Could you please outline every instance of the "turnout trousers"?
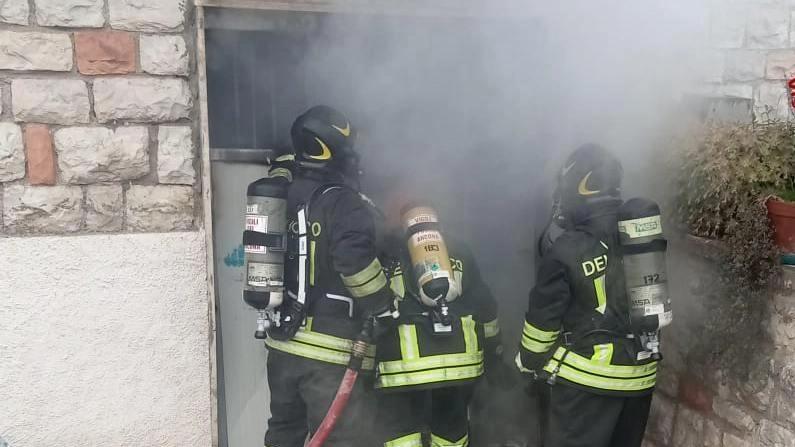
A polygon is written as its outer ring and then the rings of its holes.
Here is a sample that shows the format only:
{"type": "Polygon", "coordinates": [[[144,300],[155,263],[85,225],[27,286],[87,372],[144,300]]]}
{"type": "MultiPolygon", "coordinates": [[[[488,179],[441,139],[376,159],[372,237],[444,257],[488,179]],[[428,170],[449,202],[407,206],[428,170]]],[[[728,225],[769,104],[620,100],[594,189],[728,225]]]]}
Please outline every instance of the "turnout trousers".
{"type": "MultiPolygon", "coordinates": [[[[264,440],[264,447],[303,447],[308,435],[314,432],[321,423],[335,396],[347,367],[292,355],[272,349],[268,352],[267,365],[268,382],[270,393],[270,410],[271,414],[264,440]]],[[[346,408],[323,447],[372,447],[372,441],[365,437],[370,435],[373,409],[371,399],[375,397],[367,389],[361,372],[346,408]]]]}
{"type": "Polygon", "coordinates": [[[433,447],[469,447],[469,418],[468,409],[474,389],[472,384],[431,389],[401,392],[384,392],[379,397],[377,430],[381,441],[374,445],[389,447],[421,447],[429,445],[433,447]]]}
{"type": "Polygon", "coordinates": [[[622,397],[599,395],[559,384],[551,387],[549,425],[544,445],[548,447],[640,447],[644,436],[652,398],[651,394],[635,397],[622,397]]]}

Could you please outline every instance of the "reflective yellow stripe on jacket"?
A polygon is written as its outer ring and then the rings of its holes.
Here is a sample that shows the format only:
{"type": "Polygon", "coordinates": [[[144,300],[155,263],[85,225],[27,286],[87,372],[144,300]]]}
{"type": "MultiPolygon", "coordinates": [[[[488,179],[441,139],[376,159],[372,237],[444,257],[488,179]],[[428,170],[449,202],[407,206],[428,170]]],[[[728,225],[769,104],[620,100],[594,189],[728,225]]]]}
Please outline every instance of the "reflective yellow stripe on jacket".
{"type": "Polygon", "coordinates": [[[399,265],[392,273],[390,280],[390,287],[393,292],[398,299],[403,299],[405,295],[405,288],[403,280],[403,274],[402,269],[399,265]]]}
{"type": "Polygon", "coordinates": [[[340,275],[344,284],[354,298],[361,298],[373,294],[377,292],[387,285],[387,279],[379,260],[376,257],[368,266],[356,273],[348,276],[344,275],[340,275]]]}
{"type": "MultiPolygon", "coordinates": [[[[287,353],[299,356],[334,364],[345,365],[349,363],[353,340],[341,338],[326,334],[311,331],[311,317],[309,317],[306,326],[300,328],[293,338],[287,341],[281,341],[267,338],[265,342],[268,347],[287,353]]],[[[363,369],[370,370],[374,369],[375,346],[369,346],[367,355],[363,362],[363,369]]]]}
{"type": "Polygon", "coordinates": [[[554,345],[558,338],[560,331],[545,331],[538,328],[525,321],[523,329],[522,340],[522,347],[533,353],[540,354],[548,352],[554,345]]]}
{"type": "Polygon", "coordinates": [[[384,447],[423,447],[421,433],[413,433],[384,443],[384,447]]]}
{"type": "Polygon", "coordinates": [[[483,351],[478,344],[475,322],[471,316],[461,317],[462,328],[465,344],[465,353],[445,354],[426,356],[421,356],[419,350],[416,326],[412,325],[399,325],[398,329],[402,358],[398,360],[379,362],[376,388],[384,388],[420,385],[445,381],[473,379],[482,375],[484,370],[483,357],[483,351]]]}
{"type": "MultiPolygon", "coordinates": [[[[609,359],[612,355],[612,344],[607,345],[597,345],[593,358],[588,358],[571,351],[567,354],[559,371],[558,376],[577,384],[593,388],[614,391],[641,391],[654,387],[656,382],[657,361],[641,365],[612,365],[609,359]]],[[[565,351],[564,347],[559,347],[543,370],[552,373],[560,363],[565,351]]]]}
{"type": "Polygon", "coordinates": [[[431,447],[469,447],[468,435],[466,435],[457,441],[451,441],[431,433],[431,447]]]}

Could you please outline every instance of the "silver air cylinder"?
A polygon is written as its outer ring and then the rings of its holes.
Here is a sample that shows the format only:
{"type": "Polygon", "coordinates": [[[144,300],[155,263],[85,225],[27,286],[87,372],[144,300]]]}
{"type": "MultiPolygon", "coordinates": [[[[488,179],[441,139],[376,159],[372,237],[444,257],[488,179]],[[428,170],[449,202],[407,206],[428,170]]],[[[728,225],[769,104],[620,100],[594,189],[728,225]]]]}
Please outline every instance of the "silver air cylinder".
{"type": "Polygon", "coordinates": [[[273,176],[257,180],[248,186],[244,238],[244,254],[246,278],[243,291],[243,301],[258,311],[257,329],[254,336],[259,339],[263,339],[272,322],[271,311],[283,302],[284,286],[284,267],[287,237],[287,200],[286,202],[290,179],[284,176],[273,176]]]}
{"type": "Polygon", "coordinates": [[[671,302],[667,282],[666,260],[667,242],[663,235],[659,205],[649,199],[635,198],[624,203],[620,209],[618,226],[623,255],[623,265],[629,302],[630,320],[633,330],[645,337],[648,341],[645,346],[656,354],[659,346],[657,331],[670,324],[672,320],[671,302]]]}

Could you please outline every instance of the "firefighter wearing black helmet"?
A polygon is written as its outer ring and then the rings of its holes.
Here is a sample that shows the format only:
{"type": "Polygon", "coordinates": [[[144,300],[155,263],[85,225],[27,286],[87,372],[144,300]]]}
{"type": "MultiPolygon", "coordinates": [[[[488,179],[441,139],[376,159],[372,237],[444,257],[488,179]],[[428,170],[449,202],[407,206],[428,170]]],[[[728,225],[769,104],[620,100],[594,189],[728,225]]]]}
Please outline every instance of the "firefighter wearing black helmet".
{"type": "Polygon", "coordinates": [[[639,447],[642,441],[656,379],[657,364],[632,333],[617,231],[622,169],[618,159],[598,145],[585,145],[572,154],[561,171],[557,191],[562,232],[541,255],[536,284],[530,294],[517,363],[521,370],[551,384],[550,419],[545,445],[551,447],[639,447]]]}
{"type": "MultiPolygon", "coordinates": [[[[343,113],[326,106],[315,106],[296,118],[291,130],[295,158],[294,177],[288,191],[287,204],[290,233],[285,274],[287,296],[280,310],[281,325],[271,329],[266,343],[268,347],[267,374],[270,390],[271,412],[264,444],[268,447],[303,447],[308,434],[317,429],[333,400],[348,363],[353,339],[361,332],[365,319],[376,320],[376,328],[392,319],[390,307],[393,298],[384,271],[376,255],[374,214],[370,204],[357,190],[358,156],[352,147],[357,133],[343,113]]],[[[363,384],[359,381],[352,393],[347,408],[325,444],[329,446],[367,446],[365,418],[369,413],[363,384]]],[[[364,360],[363,369],[372,371],[374,358],[372,349],[364,360]]]]}

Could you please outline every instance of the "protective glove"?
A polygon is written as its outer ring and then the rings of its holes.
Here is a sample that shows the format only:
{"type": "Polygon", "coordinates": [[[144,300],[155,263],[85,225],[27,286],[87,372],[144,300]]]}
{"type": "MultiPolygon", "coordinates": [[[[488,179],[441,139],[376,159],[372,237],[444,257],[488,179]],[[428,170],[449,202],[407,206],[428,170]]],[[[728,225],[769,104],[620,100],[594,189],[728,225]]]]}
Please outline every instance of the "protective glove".
{"type": "Polygon", "coordinates": [[[519,373],[527,382],[524,388],[525,393],[529,396],[535,398],[542,394],[543,390],[542,387],[546,387],[547,385],[545,381],[541,380],[538,373],[533,369],[529,369],[523,364],[522,360],[521,353],[517,353],[515,360],[515,364],[519,373]]]}
{"type": "Polygon", "coordinates": [[[526,380],[535,381],[539,379],[537,372],[533,369],[529,369],[523,364],[522,359],[520,351],[516,356],[514,360],[516,366],[518,370],[526,380]]]}
{"type": "Polygon", "coordinates": [[[375,343],[384,335],[395,328],[398,319],[400,315],[399,311],[395,307],[395,301],[393,300],[384,308],[373,313],[368,318],[372,321],[371,343],[375,343]]]}

